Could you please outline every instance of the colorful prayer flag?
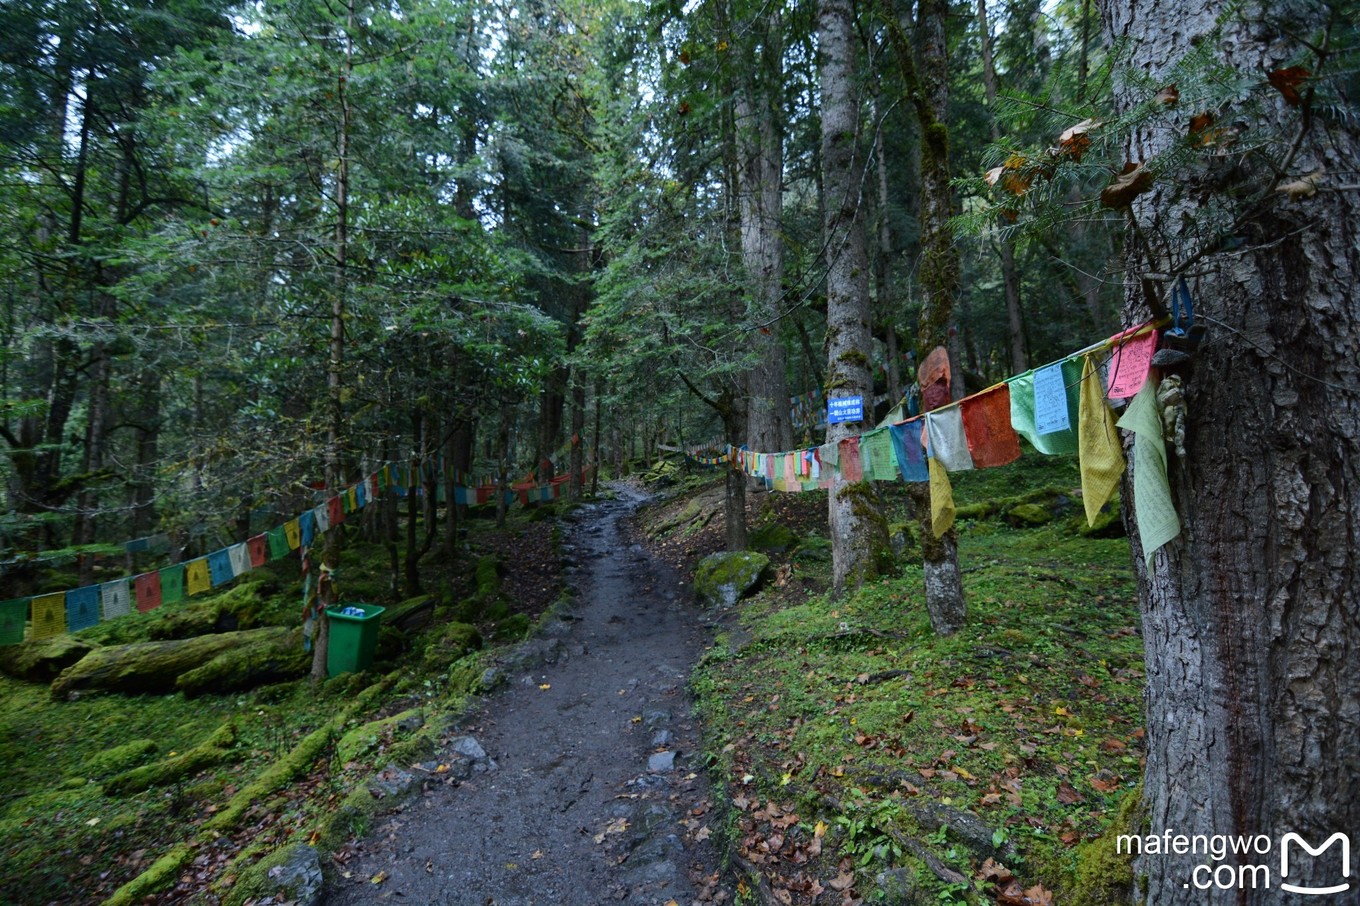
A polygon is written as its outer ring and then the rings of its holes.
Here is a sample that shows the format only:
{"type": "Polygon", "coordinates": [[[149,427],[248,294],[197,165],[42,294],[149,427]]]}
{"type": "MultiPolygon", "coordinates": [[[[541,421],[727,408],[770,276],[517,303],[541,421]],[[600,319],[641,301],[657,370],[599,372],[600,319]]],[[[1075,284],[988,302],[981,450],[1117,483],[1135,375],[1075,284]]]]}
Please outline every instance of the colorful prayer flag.
{"type": "Polygon", "coordinates": [[[233,576],[239,576],[251,571],[253,567],[249,548],[246,542],[240,542],[227,548],[233,576]]]}
{"type": "Polygon", "coordinates": [[[928,462],[931,508],[931,528],[935,537],[942,537],[954,524],[956,511],[952,495],[952,487],[945,467],[937,458],[931,457],[928,462]]]}
{"type": "Polygon", "coordinates": [[[187,562],[184,566],[185,572],[185,590],[188,597],[210,590],[213,586],[211,570],[207,558],[198,558],[187,562]]]}
{"type": "Polygon", "coordinates": [[[312,509],[313,517],[315,525],[315,533],[318,535],[323,534],[330,529],[329,507],[326,503],[322,503],[312,509]]]}
{"type": "Polygon", "coordinates": [[[100,592],[103,619],[107,620],[127,615],[131,612],[131,600],[130,583],[127,578],[110,581],[102,585],[100,592]]]}
{"type": "Polygon", "coordinates": [[[1146,380],[1152,357],[1156,350],[1158,335],[1156,330],[1150,330],[1145,334],[1113,347],[1108,366],[1108,397],[1116,399],[1123,399],[1135,396],[1146,380]]]}
{"type": "Polygon", "coordinates": [[[297,550],[301,545],[301,536],[300,523],[298,519],[294,519],[284,523],[283,528],[286,540],[290,550],[297,550]]]}
{"type": "Polygon", "coordinates": [[[317,534],[316,517],[314,511],[309,509],[301,514],[298,519],[300,536],[300,547],[311,547],[315,540],[317,534]]]}
{"type": "Polygon", "coordinates": [[[368,495],[366,481],[356,484],[352,490],[355,498],[355,509],[361,509],[366,505],[368,495]]]}
{"type": "MultiPolygon", "coordinates": [[[[207,558],[210,577],[212,586],[217,587],[229,583],[235,576],[230,555],[226,548],[210,553],[207,558]]],[[[190,594],[194,593],[191,588],[190,594]]]]}
{"type": "Polygon", "coordinates": [[[925,452],[920,441],[925,420],[919,418],[899,424],[891,425],[889,429],[895,456],[902,479],[908,482],[921,482],[928,481],[930,476],[926,463],[925,452]]]}
{"type": "Polygon", "coordinates": [[[290,549],[284,526],[280,525],[269,530],[266,535],[269,550],[270,560],[276,560],[288,556],[290,549]]]}
{"type": "Polygon", "coordinates": [[[960,407],[964,431],[973,465],[979,469],[1005,465],[1018,459],[1021,453],[1018,436],[1011,424],[1010,388],[1003,383],[961,401],[960,407]]]}
{"type": "Polygon", "coordinates": [[[87,586],[66,592],[66,617],[67,631],[76,632],[96,625],[100,622],[99,599],[99,586],[87,586]]]}
{"type": "Polygon", "coordinates": [[[962,471],[974,469],[974,463],[970,453],[960,406],[955,406],[946,409],[929,412],[925,415],[927,447],[930,458],[939,461],[944,469],[951,471],[962,471]]]}
{"type": "Polygon", "coordinates": [[[29,603],[30,598],[20,598],[7,601],[0,602],[0,646],[19,644],[23,642],[29,603]]]}
{"type": "Polygon", "coordinates": [[[854,483],[864,480],[863,467],[859,449],[860,443],[858,436],[849,436],[841,439],[838,443],[838,471],[841,478],[846,482],[854,483]]]}
{"type": "Polygon", "coordinates": [[[269,561],[268,541],[265,532],[250,538],[247,542],[251,567],[256,568],[264,566],[269,561]]]}
{"type": "Polygon", "coordinates": [[[873,481],[897,481],[900,477],[892,439],[887,427],[868,432],[860,438],[860,452],[862,467],[867,478],[873,481]]]}
{"type": "Polygon", "coordinates": [[[1093,354],[1085,357],[1083,377],[1081,381],[1078,429],[1083,502],[1089,525],[1094,525],[1097,516],[1118,485],[1125,467],[1125,461],[1120,440],[1112,413],[1103,393],[1093,354]]]}
{"type": "Polygon", "coordinates": [[[332,527],[340,525],[344,521],[345,517],[343,506],[343,501],[340,495],[332,497],[327,501],[329,525],[332,527]]]}
{"type": "Polygon", "coordinates": [[[66,631],[66,617],[65,594],[59,592],[31,598],[32,618],[31,640],[38,640],[53,637],[66,631]]]}
{"type": "Polygon", "coordinates": [[[154,571],[136,577],[133,584],[136,601],[136,607],[139,612],[145,613],[160,607],[162,602],[162,591],[161,576],[159,572],[154,571]]]}
{"type": "Polygon", "coordinates": [[[1150,375],[1118,423],[1118,427],[1134,432],[1134,515],[1145,560],[1150,569],[1155,551],[1180,534],[1180,524],[1171,496],[1167,474],[1167,462],[1159,408],[1155,398],[1156,380],[1150,375]]]}
{"type": "MultiPolygon", "coordinates": [[[[1028,372],[1010,380],[1011,423],[1014,429],[1031,443],[1038,452],[1048,454],[1074,453],[1078,451],[1078,439],[1075,431],[1067,431],[1044,434],[1039,433],[1036,424],[1034,380],[1035,372],[1028,372]]],[[[1070,414],[1078,406],[1077,393],[1082,371],[1082,363],[1075,358],[1061,362],[1063,382],[1067,389],[1067,409],[1070,414]]]]}
{"type": "Polygon", "coordinates": [[[187,570],[184,564],[178,564],[158,570],[158,577],[162,604],[173,604],[183,600],[187,595],[187,570]]]}
{"type": "Polygon", "coordinates": [[[1039,369],[1034,373],[1034,400],[1035,424],[1037,432],[1042,435],[1069,430],[1071,425],[1067,388],[1062,363],[1055,363],[1039,369]]]}

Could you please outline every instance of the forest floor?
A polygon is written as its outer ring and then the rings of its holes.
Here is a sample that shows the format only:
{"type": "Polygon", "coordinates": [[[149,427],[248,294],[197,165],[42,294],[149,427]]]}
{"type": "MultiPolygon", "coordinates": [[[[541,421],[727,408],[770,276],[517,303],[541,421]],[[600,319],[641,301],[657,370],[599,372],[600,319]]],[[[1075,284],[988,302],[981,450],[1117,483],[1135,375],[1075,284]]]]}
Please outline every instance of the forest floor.
{"type": "MultiPolygon", "coordinates": [[[[827,595],[830,555],[823,494],[748,494],[753,544],[771,556],[769,582],[730,610],[701,611],[687,587],[695,562],[722,546],[721,484],[715,473],[664,466],[649,472],[651,501],[628,487],[588,505],[516,513],[504,529],[475,519],[456,563],[428,557],[424,580],[438,601],[427,624],[385,632],[375,670],[312,686],[303,680],[218,696],[92,694],[58,702],[42,684],[0,677],[0,903],[182,903],[263,906],[292,902],[282,858],[303,854],[335,903],[553,903],[972,904],[1110,906],[1133,879],[1109,844],[1111,830],[1127,824],[1141,774],[1141,643],[1128,548],[1114,523],[1086,532],[1071,458],[1027,456],[1016,466],[954,476],[970,622],[953,638],[935,638],[925,618],[906,495],[884,486],[884,506],[900,547],[900,572],[837,601],[827,595]],[[140,792],[109,792],[137,766],[182,768],[140,792]],[[449,649],[459,618],[477,623],[482,650],[449,649]],[[490,558],[499,563],[493,603],[483,587],[490,558]]],[[[296,619],[296,579],[285,560],[226,593],[265,623],[296,619]]],[[[346,598],[393,604],[382,547],[356,542],[348,552],[346,598]]],[[[85,631],[106,645],[138,638],[180,614],[152,612],[85,631]]]]}

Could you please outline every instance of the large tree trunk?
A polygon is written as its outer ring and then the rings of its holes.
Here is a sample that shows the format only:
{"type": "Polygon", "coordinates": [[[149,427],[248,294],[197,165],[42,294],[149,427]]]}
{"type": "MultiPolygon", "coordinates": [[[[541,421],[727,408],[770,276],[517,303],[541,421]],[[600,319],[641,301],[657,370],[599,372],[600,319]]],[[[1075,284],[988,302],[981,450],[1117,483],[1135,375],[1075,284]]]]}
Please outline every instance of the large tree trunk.
{"type": "MultiPolygon", "coordinates": [[[[866,162],[860,153],[854,67],[856,41],[851,0],[821,0],[817,8],[822,101],[822,168],[826,209],[824,227],[827,252],[827,362],[826,395],[829,400],[859,396],[863,402],[866,420],[872,417],[871,340],[867,258],[860,174],[866,162]]],[[[828,493],[829,523],[833,554],[833,592],[838,595],[876,576],[875,550],[887,548],[886,527],[871,487],[867,482],[846,482],[837,470],[828,493]]],[[[836,443],[857,433],[863,422],[828,423],[826,443],[836,443]]]]}
{"type": "Polygon", "coordinates": [[[735,99],[741,246],[748,287],[748,316],[757,329],[748,335],[756,361],[748,378],[747,426],[751,448],[764,451],[787,450],[793,445],[785,351],[779,336],[784,271],[782,217],[783,90],[780,4],[770,4],[765,14],[746,31],[746,39],[757,45],[735,99]]]}
{"type": "MultiPolygon", "coordinates": [[[[1167,252],[1134,250],[1125,317],[1143,320],[1160,306],[1138,277],[1188,270],[1196,309],[1212,326],[1188,382],[1185,456],[1168,447],[1170,480],[1183,531],[1147,563],[1131,529],[1143,616],[1147,672],[1147,761],[1144,799],[1149,833],[1267,835],[1271,854],[1240,857],[1241,862],[1267,864],[1274,882],[1269,889],[1198,890],[1192,872],[1205,856],[1145,855],[1136,864],[1147,903],[1156,905],[1293,903],[1278,883],[1324,888],[1342,882],[1340,845],[1314,858],[1296,846],[1282,878],[1281,835],[1294,832],[1316,847],[1336,833],[1360,833],[1360,798],[1354,792],[1360,769],[1360,585],[1356,539],[1360,534],[1360,293],[1360,194],[1340,188],[1360,158],[1360,126],[1310,109],[1311,90],[1292,108],[1265,84],[1265,74],[1305,56],[1288,34],[1319,42],[1328,11],[1314,3],[1246,4],[1214,34],[1219,9],[1189,0],[1101,0],[1107,37],[1128,45],[1137,78],[1116,88],[1119,112],[1147,102],[1146,87],[1205,41],[1244,76],[1260,78],[1267,109],[1248,126],[1278,131],[1271,168],[1258,157],[1225,149],[1206,164],[1237,184],[1207,202],[1226,205],[1228,197],[1263,199],[1233,233],[1247,245],[1226,256],[1211,254],[1195,224],[1206,199],[1187,191],[1186,167],[1164,174],[1133,208],[1140,234],[1167,252]],[[1293,199],[1274,191],[1279,181],[1326,170],[1314,197],[1293,199]]],[[[1197,110],[1187,109],[1140,128],[1131,139],[1130,160],[1148,160],[1167,150],[1197,110]]],[[[1128,481],[1123,500],[1132,530],[1137,504],[1128,481]]],[[[1354,878],[1349,892],[1320,902],[1356,903],[1354,878]]],[[[1310,55],[1303,65],[1326,78],[1330,72],[1310,55]]]]}

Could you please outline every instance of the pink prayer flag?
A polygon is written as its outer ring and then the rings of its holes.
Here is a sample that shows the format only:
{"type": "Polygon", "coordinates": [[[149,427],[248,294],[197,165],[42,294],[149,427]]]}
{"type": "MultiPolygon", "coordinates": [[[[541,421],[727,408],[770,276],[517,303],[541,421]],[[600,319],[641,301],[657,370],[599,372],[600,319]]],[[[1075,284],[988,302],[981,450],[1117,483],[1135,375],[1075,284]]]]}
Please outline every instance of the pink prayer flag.
{"type": "Polygon", "coordinates": [[[1141,388],[1148,374],[1151,359],[1156,349],[1157,332],[1152,330],[1141,336],[1127,341],[1113,348],[1108,368],[1108,389],[1106,395],[1110,398],[1127,398],[1135,396],[1141,388]]]}

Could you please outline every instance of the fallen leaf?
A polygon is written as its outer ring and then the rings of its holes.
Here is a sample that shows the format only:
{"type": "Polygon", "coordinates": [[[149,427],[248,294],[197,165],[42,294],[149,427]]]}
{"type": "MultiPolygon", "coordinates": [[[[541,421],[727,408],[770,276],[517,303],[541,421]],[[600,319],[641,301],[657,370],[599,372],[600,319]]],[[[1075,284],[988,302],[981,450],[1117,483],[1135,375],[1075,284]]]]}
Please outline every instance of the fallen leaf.
{"type": "Polygon", "coordinates": [[[820,839],[824,836],[828,828],[824,821],[819,820],[814,827],[814,837],[820,839]]]}
{"type": "Polygon", "coordinates": [[[86,825],[92,827],[100,823],[101,819],[100,817],[94,817],[85,822],[86,825]]]}
{"type": "Polygon", "coordinates": [[[1178,102],[1180,97],[1178,89],[1176,85],[1172,84],[1167,86],[1160,90],[1153,100],[1166,106],[1175,106],[1178,102]]]}
{"type": "Polygon", "coordinates": [[[543,683],[537,687],[542,691],[546,691],[551,689],[551,684],[543,683]]]}
{"type": "Polygon", "coordinates": [[[1032,906],[1052,906],[1053,902],[1053,894],[1041,885],[1036,885],[1025,889],[1024,894],[1032,906]]]}
{"type": "Polygon", "coordinates": [[[711,832],[709,826],[703,826],[695,835],[695,839],[697,842],[701,842],[707,839],[711,836],[711,832]]]}
{"type": "Polygon", "coordinates": [[[1084,798],[1069,782],[1061,781],[1058,787],[1056,798],[1060,803],[1069,805],[1084,802],[1084,798]]]}
{"type": "Polygon", "coordinates": [[[379,885],[389,878],[389,874],[385,870],[381,870],[370,878],[371,884],[379,885]]]}
{"type": "Polygon", "coordinates": [[[844,872],[840,872],[836,878],[827,882],[827,886],[836,891],[843,891],[849,888],[853,883],[854,878],[852,873],[844,872]]]}
{"type": "Polygon", "coordinates": [[[1318,169],[1307,175],[1283,184],[1277,187],[1276,191],[1285,194],[1292,200],[1299,200],[1311,197],[1315,195],[1324,173],[1323,169],[1318,169]]]}

